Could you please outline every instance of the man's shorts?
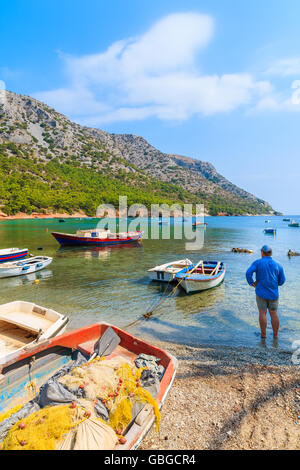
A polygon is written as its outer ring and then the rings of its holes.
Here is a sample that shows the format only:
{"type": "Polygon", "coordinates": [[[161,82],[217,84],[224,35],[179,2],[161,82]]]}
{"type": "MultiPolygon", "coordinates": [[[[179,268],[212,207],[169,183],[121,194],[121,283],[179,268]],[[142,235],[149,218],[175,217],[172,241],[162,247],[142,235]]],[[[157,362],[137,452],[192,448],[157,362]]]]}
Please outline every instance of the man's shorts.
{"type": "Polygon", "coordinates": [[[273,311],[277,311],[278,309],[279,299],[273,300],[268,299],[264,299],[256,295],[256,300],[258,308],[261,311],[267,311],[265,310],[273,311]]]}

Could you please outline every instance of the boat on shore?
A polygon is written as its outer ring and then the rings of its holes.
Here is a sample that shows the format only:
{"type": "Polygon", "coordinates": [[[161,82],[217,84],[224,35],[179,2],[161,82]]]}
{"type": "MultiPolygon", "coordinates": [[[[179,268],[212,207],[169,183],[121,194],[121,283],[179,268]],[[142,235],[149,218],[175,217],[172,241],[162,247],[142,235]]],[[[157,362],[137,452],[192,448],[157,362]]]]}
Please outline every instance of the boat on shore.
{"type": "Polygon", "coordinates": [[[290,224],[287,225],[290,227],[300,227],[300,222],[296,222],[295,220],[292,220],[290,224]]]}
{"type": "Polygon", "coordinates": [[[224,279],[226,271],[226,267],[223,262],[211,261],[201,261],[196,265],[192,265],[186,268],[179,272],[175,275],[175,279],[180,282],[180,286],[185,290],[187,294],[207,290],[216,287],[221,284],[224,279]]]}
{"type": "MultiPolygon", "coordinates": [[[[110,374],[117,374],[118,367],[111,367],[109,363],[127,363],[129,367],[143,367],[143,360],[151,360],[158,364],[160,369],[159,377],[155,379],[155,386],[148,385],[148,397],[152,395],[150,402],[136,402],[133,406],[131,420],[122,433],[122,439],[110,428],[115,443],[113,447],[105,447],[116,450],[133,450],[137,448],[155,421],[154,402],[157,410],[161,408],[166,398],[174,380],[177,368],[177,359],[162,349],[152,345],[108,323],[97,323],[74,331],[69,332],[38,344],[32,345],[31,349],[21,351],[14,360],[2,365],[1,378],[2,387],[0,393],[0,413],[8,412],[18,406],[30,407],[34,397],[37,409],[44,409],[46,413],[51,409],[51,404],[43,404],[38,400],[41,387],[45,398],[47,383],[52,384],[55,376],[60,382],[66,370],[70,371],[75,370],[78,365],[78,356],[83,360],[82,375],[93,361],[101,367],[107,361],[110,374]],[[107,332],[113,340],[108,340],[107,332]],[[105,339],[101,345],[101,338],[105,339]],[[134,409],[138,403],[138,410],[134,409]],[[138,359],[142,364],[137,364],[138,359]]],[[[149,376],[149,372],[153,372],[153,368],[146,371],[145,380],[141,375],[141,381],[138,385],[130,384],[132,391],[128,397],[146,396],[144,389],[149,376]]],[[[88,426],[94,422],[93,416],[97,411],[97,399],[90,405],[90,411],[84,425],[88,426]]],[[[105,409],[106,400],[101,397],[107,394],[105,385],[99,392],[99,397],[102,401],[101,406],[105,409]]],[[[61,404],[66,404],[68,408],[74,408],[74,402],[69,397],[61,404]]],[[[85,446],[94,445],[97,450],[96,436],[94,436],[91,444],[86,436],[85,446]]],[[[10,421],[2,421],[1,426],[2,433],[6,425],[9,429],[10,421]]],[[[8,418],[13,422],[18,421],[17,412],[8,418]]],[[[122,382],[126,386],[128,368],[122,382]]],[[[78,414],[82,405],[78,394],[78,414]]],[[[51,400],[55,401],[56,396],[51,393],[51,400]]],[[[26,449],[21,443],[19,450],[26,449]]],[[[21,415],[24,422],[24,412],[20,411],[21,415]]],[[[122,391],[127,396],[126,388],[122,391]]],[[[86,397],[83,403],[89,402],[86,397]]],[[[109,394],[115,397],[119,394],[109,394]]],[[[65,445],[64,449],[72,447],[65,445]]]]}
{"type": "Polygon", "coordinates": [[[41,256],[36,256],[22,261],[16,261],[4,263],[0,265],[0,278],[4,278],[18,276],[33,273],[41,270],[50,265],[53,259],[51,257],[41,256]]]}
{"type": "Polygon", "coordinates": [[[1,373],[1,368],[5,364],[17,361],[19,357],[27,353],[25,352],[39,343],[49,339],[59,334],[63,333],[69,320],[67,317],[51,309],[45,308],[30,302],[20,301],[14,301],[6,304],[0,305],[0,375],[1,373]]]}
{"type": "Polygon", "coordinates": [[[175,279],[175,275],[179,272],[186,267],[190,266],[194,263],[188,259],[180,260],[163,264],[148,270],[148,275],[150,280],[164,282],[170,282],[175,279]]]}
{"type": "Polygon", "coordinates": [[[135,243],[141,240],[143,233],[142,231],[120,232],[113,233],[109,230],[97,229],[90,229],[88,230],[78,230],[76,234],[72,234],[56,232],[52,232],[52,234],[56,240],[60,243],[61,246],[81,245],[82,246],[95,246],[118,245],[122,244],[135,243]]]}
{"type": "Polygon", "coordinates": [[[0,263],[5,263],[10,261],[19,260],[25,258],[28,254],[28,249],[26,248],[22,249],[16,248],[9,248],[7,249],[1,249],[0,252],[0,263]]]}

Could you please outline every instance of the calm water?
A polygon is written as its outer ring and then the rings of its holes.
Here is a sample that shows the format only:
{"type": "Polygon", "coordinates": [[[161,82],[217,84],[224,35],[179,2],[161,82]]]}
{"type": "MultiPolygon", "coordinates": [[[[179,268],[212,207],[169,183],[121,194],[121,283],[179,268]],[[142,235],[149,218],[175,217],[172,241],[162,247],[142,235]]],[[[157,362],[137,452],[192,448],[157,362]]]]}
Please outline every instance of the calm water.
{"type": "MultiPolygon", "coordinates": [[[[70,317],[69,330],[98,321],[104,320],[123,327],[136,320],[160,300],[165,287],[155,283],[150,283],[147,276],[147,269],[165,262],[187,257],[196,262],[200,259],[223,260],[228,267],[225,282],[216,289],[188,296],[179,290],[176,296],[167,300],[150,320],[138,321],[130,330],[140,336],[194,344],[215,343],[230,345],[260,346],[254,289],[249,288],[245,280],[245,270],[259,255],[259,248],[266,243],[272,246],[275,259],[282,264],[286,272],[287,282],[281,289],[280,308],[281,327],[278,348],[290,349],[293,341],[300,338],[300,288],[299,281],[300,257],[289,259],[287,255],[288,248],[300,252],[300,228],[289,228],[281,217],[271,217],[271,224],[265,224],[266,217],[208,217],[204,248],[200,251],[185,252],[185,240],[144,240],[141,246],[117,247],[100,249],[60,248],[50,232],[54,230],[72,232],[79,228],[92,228],[97,221],[72,219],[62,224],[53,219],[6,221],[0,223],[0,247],[27,247],[31,253],[48,255],[55,258],[49,268],[36,274],[1,280],[0,303],[19,299],[36,302],[41,305],[50,307],[70,317]],[[255,254],[234,254],[230,249],[235,246],[253,249],[255,254]],[[274,227],[278,229],[275,237],[262,234],[265,227],[274,227]],[[33,282],[36,278],[40,279],[39,285],[33,282]]],[[[273,347],[271,329],[269,325],[267,347],[273,347]]]]}

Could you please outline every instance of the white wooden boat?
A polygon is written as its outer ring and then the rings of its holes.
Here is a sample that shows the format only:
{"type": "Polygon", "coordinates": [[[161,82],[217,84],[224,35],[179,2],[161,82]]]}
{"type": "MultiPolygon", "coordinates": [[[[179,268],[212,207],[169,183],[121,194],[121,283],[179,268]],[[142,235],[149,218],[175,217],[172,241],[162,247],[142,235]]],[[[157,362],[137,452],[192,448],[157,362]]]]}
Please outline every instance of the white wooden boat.
{"type": "Polygon", "coordinates": [[[54,260],[50,257],[42,256],[36,256],[22,261],[16,261],[12,262],[4,263],[0,265],[0,278],[4,278],[18,276],[33,273],[39,271],[44,268],[48,266],[54,260]]]}
{"type": "Polygon", "coordinates": [[[188,293],[197,292],[210,289],[218,286],[224,280],[226,269],[224,262],[210,261],[200,261],[197,265],[193,265],[186,268],[181,271],[175,275],[176,280],[180,282],[180,286],[188,293]]]}
{"type": "Polygon", "coordinates": [[[69,320],[67,317],[53,310],[42,307],[30,302],[20,301],[16,301],[0,305],[0,369],[2,364],[13,361],[19,356],[20,352],[28,350],[38,343],[63,333],[69,320]]]}
{"type": "Polygon", "coordinates": [[[174,280],[176,274],[186,267],[192,265],[192,261],[188,259],[184,259],[178,261],[170,262],[153,268],[148,270],[148,274],[150,279],[155,281],[168,282],[174,280]]]}

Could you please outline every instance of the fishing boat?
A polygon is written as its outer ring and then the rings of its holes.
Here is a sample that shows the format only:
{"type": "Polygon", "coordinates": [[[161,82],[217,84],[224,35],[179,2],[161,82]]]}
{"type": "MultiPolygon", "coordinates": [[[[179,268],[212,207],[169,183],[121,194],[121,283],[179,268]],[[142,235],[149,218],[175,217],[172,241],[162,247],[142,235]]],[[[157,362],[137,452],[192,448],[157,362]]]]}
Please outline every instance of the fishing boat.
{"type": "Polygon", "coordinates": [[[175,275],[179,272],[186,267],[191,266],[193,262],[188,259],[180,260],[163,264],[148,270],[148,274],[150,279],[154,281],[169,282],[175,279],[175,275]]]}
{"type": "Polygon", "coordinates": [[[267,234],[276,234],[277,230],[278,229],[271,228],[267,228],[269,229],[264,229],[264,233],[267,234]]]}
{"type": "Polygon", "coordinates": [[[208,223],[203,222],[205,223],[203,223],[199,221],[196,221],[192,223],[192,227],[201,227],[206,228],[207,224],[208,223]]]}
{"type": "MultiPolygon", "coordinates": [[[[78,353],[82,354],[87,361],[101,355],[103,361],[115,359],[124,360],[133,365],[140,354],[153,355],[163,370],[156,387],[155,400],[159,409],[163,405],[174,380],[177,368],[177,359],[162,349],[152,345],[108,323],[97,323],[74,331],[69,332],[38,344],[33,345],[27,350],[20,351],[13,361],[6,362],[2,368],[0,398],[0,413],[5,412],[19,405],[27,404],[39,393],[40,387],[64,367],[71,366],[78,353]],[[117,341],[109,341],[104,337],[112,332],[117,337],[117,341]],[[101,345],[101,339],[105,339],[103,349],[101,345]]],[[[132,419],[124,434],[123,444],[116,442],[114,450],[132,450],[137,448],[153,424],[155,419],[153,408],[149,403],[139,409],[137,413],[132,413],[132,419]]],[[[5,426],[5,421],[2,421],[1,426],[5,426]]]]}
{"type": "Polygon", "coordinates": [[[60,334],[64,331],[69,320],[67,317],[53,310],[39,306],[33,303],[22,301],[14,301],[6,304],[0,305],[0,375],[1,373],[1,366],[6,363],[15,361],[30,348],[36,346],[36,344],[60,334]]]}
{"type": "Polygon", "coordinates": [[[18,261],[3,263],[0,267],[0,278],[4,278],[23,275],[33,273],[41,270],[51,264],[53,259],[51,257],[41,256],[36,256],[22,261],[18,261]]]}
{"type": "Polygon", "coordinates": [[[226,270],[226,266],[223,262],[211,261],[200,261],[197,265],[193,265],[185,268],[181,271],[175,275],[175,279],[180,282],[180,286],[189,294],[190,293],[197,292],[210,289],[218,286],[224,279],[226,270]]]}
{"type": "Polygon", "coordinates": [[[7,249],[1,249],[0,252],[0,263],[3,263],[19,259],[22,259],[26,257],[28,253],[28,249],[26,248],[22,249],[16,248],[9,248],[7,249]]]}
{"type": "Polygon", "coordinates": [[[62,233],[56,232],[52,232],[52,234],[57,241],[63,246],[77,245],[86,246],[101,246],[122,244],[135,243],[142,239],[143,231],[139,231],[123,232],[113,233],[109,230],[99,229],[90,229],[88,230],[79,230],[74,234],[62,233]]]}
{"type": "Polygon", "coordinates": [[[300,222],[296,222],[295,220],[292,220],[290,224],[287,225],[290,227],[300,227],[300,222]]]}

